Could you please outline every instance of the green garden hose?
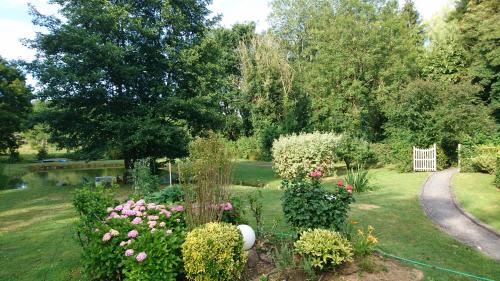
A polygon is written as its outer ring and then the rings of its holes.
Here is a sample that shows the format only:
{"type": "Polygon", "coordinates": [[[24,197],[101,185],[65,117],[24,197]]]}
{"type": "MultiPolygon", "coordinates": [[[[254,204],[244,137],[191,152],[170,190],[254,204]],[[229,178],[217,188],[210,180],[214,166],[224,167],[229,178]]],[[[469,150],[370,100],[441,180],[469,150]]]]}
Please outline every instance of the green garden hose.
{"type": "Polygon", "coordinates": [[[375,249],[379,254],[409,263],[414,264],[439,270],[448,272],[467,277],[472,278],[479,280],[490,281],[495,281],[495,280],[483,277],[473,275],[454,270],[441,267],[428,264],[421,262],[408,259],[394,255],[385,252],[379,249],[375,249]]]}

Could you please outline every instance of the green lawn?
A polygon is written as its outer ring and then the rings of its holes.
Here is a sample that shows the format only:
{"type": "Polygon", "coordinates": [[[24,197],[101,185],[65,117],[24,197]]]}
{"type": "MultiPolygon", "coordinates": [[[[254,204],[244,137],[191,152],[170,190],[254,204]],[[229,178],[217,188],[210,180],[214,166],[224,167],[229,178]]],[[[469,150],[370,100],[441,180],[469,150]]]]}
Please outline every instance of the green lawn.
{"type": "Polygon", "coordinates": [[[478,173],[460,173],[455,176],[452,183],[453,189],[459,204],[468,212],[481,221],[500,231],[500,189],[495,187],[493,183],[494,179],[493,175],[478,173]]]}
{"type": "MultiPolygon", "coordinates": [[[[79,257],[80,250],[73,234],[72,224],[76,218],[71,205],[71,192],[74,187],[32,186],[24,190],[4,190],[0,192],[0,280],[77,280],[81,278],[79,257]]],[[[419,205],[418,196],[422,182],[425,180],[426,174],[402,174],[386,169],[378,169],[371,172],[372,180],[379,188],[373,192],[357,195],[357,201],[353,208],[351,218],[365,225],[370,224],[375,226],[381,249],[390,253],[435,265],[500,280],[500,267],[498,263],[457,242],[442,232],[430,221],[426,218],[419,205]]],[[[267,230],[275,224],[278,231],[290,231],[282,219],[280,200],[282,192],[279,188],[279,181],[274,176],[268,163],[244,161],[237,165],[235,175],[235,183],[258,183],[267,187],[262,188],[264,195],[264,220],[267,230]]],[[[424,269],[426,280],[463,280],[454,275],[430,269],[424,269]]],[[[243,197],[255,191],[255,187],[236,185],[231,190],[243,197]]],[[[121,197],[131,190],[124,188],[121,197]]]]}

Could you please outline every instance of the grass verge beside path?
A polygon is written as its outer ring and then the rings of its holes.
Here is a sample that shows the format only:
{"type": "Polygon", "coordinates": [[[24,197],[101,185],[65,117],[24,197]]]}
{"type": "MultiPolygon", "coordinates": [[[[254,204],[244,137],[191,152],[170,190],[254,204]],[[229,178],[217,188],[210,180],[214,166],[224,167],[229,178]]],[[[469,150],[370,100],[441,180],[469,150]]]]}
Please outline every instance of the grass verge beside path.
{"type": "Polygon", "coordinates": [[[455,175],[452,181],[453,191],[460,206],[482,222],[488,224],[499,232],[500,232],[500,189],[495,187],[493,183],[494,179],[493,175],[478,173],[460,173],[455,175]]]}

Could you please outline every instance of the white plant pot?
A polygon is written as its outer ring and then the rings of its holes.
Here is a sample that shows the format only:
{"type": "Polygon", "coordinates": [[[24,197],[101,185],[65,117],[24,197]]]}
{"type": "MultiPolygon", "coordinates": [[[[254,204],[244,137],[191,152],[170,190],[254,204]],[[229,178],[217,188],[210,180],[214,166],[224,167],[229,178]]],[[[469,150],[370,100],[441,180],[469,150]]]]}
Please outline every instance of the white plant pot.
{"type": "Polygon", "coordinates": [[[243,237],[243,243],[244,241],[243,248],[244,250],[248,250],[252,248],[255,242],[256,238],[254,230],[248,225],[238,225],[237,227],[240,231],[243,237]]]}

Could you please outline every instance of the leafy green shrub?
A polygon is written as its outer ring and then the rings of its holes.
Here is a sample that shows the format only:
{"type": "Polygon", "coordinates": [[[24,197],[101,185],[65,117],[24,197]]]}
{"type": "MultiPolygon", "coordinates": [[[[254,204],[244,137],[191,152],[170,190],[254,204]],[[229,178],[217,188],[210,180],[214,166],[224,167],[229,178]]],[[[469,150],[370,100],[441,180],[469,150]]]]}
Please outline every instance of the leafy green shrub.
{"type": "Polygon", "coordinates": [[[81,188],[76,189],[73,194],[73,204],[79,217],[77,225],[77,234],[81,244],[84,245],[88,244],[89,240],[89,235],[93,232],[95,225],[104,220],[108,214],[107,209],[108,206],[114,205],[115,201],[113,196],[115,188],[106,188],[103,186],[86,185],[81,188]]]}
{"type": "Polygon", "coordinates": [[[246,222],[244,218],[245,211],[243,208],[243,203],[240,197],[236,196],[232,196],[229,202],[223,203],[218,206],[223,209],[221,221],[224,222],[236,225],[243,224],[246,222]]]}
{"type": "Polygon", "coordinates": [[[258,234],[262,233],[263,229],[262,213],[263,207],[263,201],[262,203],[263,195],[261,191],[262,190],[258,190],[252,194],[251,193],[248,197],[248,201],[250,210],[255,220],[256,224],[256,230],[257,234],[258,234]]]}
{"type": "Polygon", "coordinates": [[[344,184],[339,182],[338,187],[334,192],[327,191],[323,188],[318,180],[311,180],[313,181],[295,179],[291,181],[283,180],[281,188],[285,189],[282,199],[282,206],[285,218],[288,223],[294,227],[301,228],[329,228],[340,229],[347,217],[349,206],[354,200],[352,193],[352,187],[348,186],[344,186],[344,184]]]}
{"type": "MultiPolygon", "coordinates": [[[[144,200],[134,201],[130,200],[125,203],[105,209],[105,218],[96,221],[91,231],[86,232],[86,242],[83,246],[83,260],[86,276],[91,280],[175,280],[182,268],[181,248],[185,235],[185,227],[183,211],[184,207],[180,205],[169,207],[152,203],[147,204],[144,200]]],[[[103,215],[101,207],[99,207],[99,217],[103,215]]]]}
{"type": "Polygon", "coordinates": [[[392,162],[391,153],[391,148],[388,144],[384,143],[370,143],[371,151],[372,151],[374,155],[374,159],[379,163],[384,165],[393,163],[392,162]]]}
{"type": "Polygon", "coordinates": [[[285,179],[289,179],[305,177],[310,172],[320,165],[326,174],[333,170],[333,165],[336,160],[336,150],[340,137],[332,133],[322,133],[316,132],[312,133],[286,136],[282,136],[278,139],[274,141],[272,150],[273,158],[273,165],[274,169],[278,175],[285,179]]]}
{"type": "Polygon", "coordinates": [[[413,144],[407,140],[397,139],[391,139],[389,143],[391,150],[390,157],[391,155],[391,163],[393,163],[400,172],[409,172],[413,170],[413,154],[412,156],[413,144]]]}
{"type": "Polygon", "coordinates": [[[296,262],[294,256],[294,251],[290,244],[282,241],[280,245],[273,251],[272,255],[273,261],[277,269],[277,270],[281,277],[285,277],[285,280],[296,267],[296,262]]]}
{"type": "Polygon", "coordinates": [[[474,171],[482,172],[486,172],[492,174],[495,172],[496,161],[499,156],[500,158],[500,146],[485,145],[481,145],[476,148],[476,155],[471,159],[472,165],[474,171]]]}
{"type": "Polygon", "coordinates": [[[368,164],[372,164],[376,163],[376,157],[373,151],[372,151],[369,143],[359,138],[354,137],[348,134],[342,136],[336,149],[336,153],[337,157],[345,162],[347,169],[349,169],[353,166],[364,166],[368,164]]]}
{"type": "Polygon", "coordinates": [[[182,247],[182,253],[186,277],[190,280],[202,281],[219,280],[239,280],[246,264],[247,256],[243,249],[243,241],[240,233],[236,226],[224,223],[207,223],[189,232],[182,247]]]}
{"type": "Polygon", "coordinates": [[[492,174],[495,172],[496,161],[497,157],[500,157],[500,146],[496,145],[463,145],[460,151],[461,170],[465,172],[484,172],[492,174]]]}
{"type": "Polygon", "coordinates": [[[500,188],[500,158],[499,156],[496,160],[495,175],[495,180],[494,182],[496,187],[499,188],[500,188]]]}
{"type": "Polygon", "coordinates": [[[264,160],[263,153],[258,140],[254,135],[250,137],[241,137],[235,141],[229,141],[228,144],[229,147],[232,148],[235,153],[235,156],[240,159],[257,160],[264,160]]]}
{"type": "Polygon", "coordinates": [[[48,158],[48,152],[46,148],[47,147],[42,147],[38,150],[37,155],[37,160],[42,160],[48,158]]]}
{"type": "Polygon", "coordinates": [[[184,193],[181,186],[179,185],[172,185],[161,190],[153,193],[147,196],[146,198],[149,202],[160,203],[178,203],[183,201],[184,199],[184,193]]]}
{"type": "Polygon", "coordinates": [[[436,149],[436,166],[437,170],[442,170],[447,168],[451,165],[450,160],[445,153],[445,152],[441,146],[437,146],[436,149]]]}
{"type": "Polygon", "coordinates": [[[349,241],[343,237],[337,232],[324,229],[311,229],[302,232],[299,240],[294,243],[295,249],[297,253],[305,258],[309,259],[314,267],[320,269],[325,269],[330,267],[334,267],[348,261],[352,261],[353,251],[349,241]]]}
{"type": "Polygon", "coordinates": [[[132,172],[132,175],[134,183],[135,193],[140,196],[145,196],[158,191],[160,185],[158,176],[157,176],[152,173],[152,169],[151,165],[154,160],[148,158],[140,159],[135,162],[132,172]]]}
{"type": "Polygon", "coordinates": [[[364,192],[370,190],[370,188],[368,176],[368,171],[363,169],[362,169],[359,165],[357,170],[351,169],[347,171],[347,175],[345,179],[346,183],[352,186],[354,192],[364,192]]]}

